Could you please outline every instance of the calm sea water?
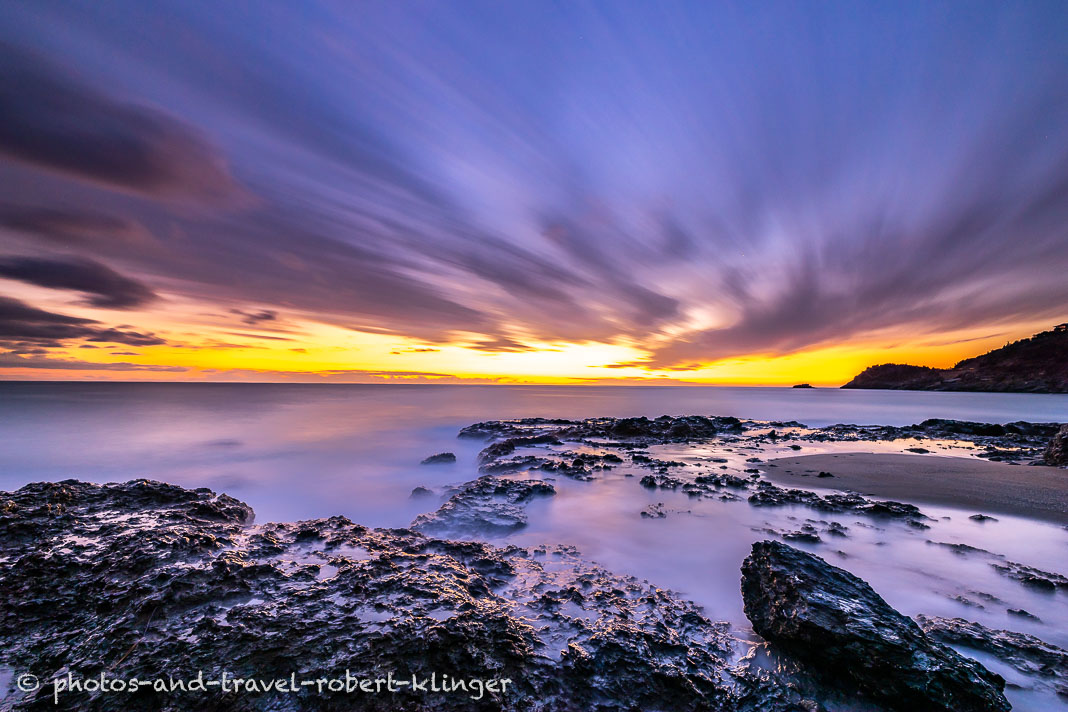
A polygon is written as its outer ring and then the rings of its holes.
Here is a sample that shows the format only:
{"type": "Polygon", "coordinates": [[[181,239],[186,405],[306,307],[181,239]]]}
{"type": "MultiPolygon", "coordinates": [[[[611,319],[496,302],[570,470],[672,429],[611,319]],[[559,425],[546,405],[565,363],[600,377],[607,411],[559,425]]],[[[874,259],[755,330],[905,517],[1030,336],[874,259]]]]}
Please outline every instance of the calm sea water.
{"type": "Polygon", "coordinates": [[[461,427],[477,421],[534,416],[567,417],[708,414],[758,419],[798,420],[812,426],[846,423],[906,425],[934,416],[992,422],[1029,421],[1068,421],[1068,395],[941,393],[823,389],[684,387],[570,387],[413,385],[43,383],[0,382],[0,489],[14,489],[30,481],[75,478],[105,483],[143,477],[222,490],[253,505],[260,521],[297,519],[342,514],[370,526],[402,526],[418,512],[407,500],[412,487],[475,478],[473,455],[482,445],[454,437],[461,427]],[[461,460],[454,469],[419,467],[422,457],[444,450],[455,451],[461,460]]]}
{"type": "MultiPolygon", "coordinates": [[[[904,425],[935,417],[991,422],[1068,420],[1068,395],[942,393],[772,388],[586,387],[385,385],[118,384],[0,383],[0,489],[11,490],[31,481],[73,478],[103,482],[143,477],[226,492],[253,505],[261,522],[341,515],[370,526],[404,526],[417,514],[438,507],[437,499],[410,500],[414,486],[438,488],[474,479],[480,442],[456,439],[458,429],[475,421],[534,416],[565,417],[702,414],[773,420],[798,420],[812,426],[845,423],[904,425]],[[459,456],[452,466],[419,466],[426,455],[448,450],[459,456]]],[[[926,532],[893,523],[872,524],[851,516],[828,516],[801,508],[752,508],[746,502],[691,501],[680,493],[646,490],[616,472],[593,482],[556,481],[558,494],[532,505],[530,527],[506,538],[517,544],[564,543],[576,545],[587,558],[674,590],[704,606],[710,616],[746,628],[739,592],[739,566],[754,541],[768,536],[761,529],[795,529],[806,519],[836,520],[850,528],[850,537],[805,547],[868,580],[890,603],[904,612],[961,617],[1034,635],[1068,647],[1068,595],[1032,591],[997,574],[986,558],[959,556],[931,541],[967,543],[1033,566],[1064,573],[1068,532],[1058,526],[1000,516],[997,523],[979,524],[966,518],[971,512],[923,506],[923,510],[939,520],[926,532]],[[642,519],[641,508],[660,501],[673,512],[665,519],[642,519]],[[1042,620],[1035,622],[1006,614],[1009,607],[1026,609],[1042,620]],[[986,603],[977,593],[998,597],[999,604],[986,603]]],[[[1030,690],[1028,681],[988,660],[989,665],[1023,687],[1009,691],[1016,710],[1040,710],[1058,706],[1052,693],[1030,690]]],[[[807,452],[831,448],[866,449],[855,443],[806,446],[807,452]]]]}

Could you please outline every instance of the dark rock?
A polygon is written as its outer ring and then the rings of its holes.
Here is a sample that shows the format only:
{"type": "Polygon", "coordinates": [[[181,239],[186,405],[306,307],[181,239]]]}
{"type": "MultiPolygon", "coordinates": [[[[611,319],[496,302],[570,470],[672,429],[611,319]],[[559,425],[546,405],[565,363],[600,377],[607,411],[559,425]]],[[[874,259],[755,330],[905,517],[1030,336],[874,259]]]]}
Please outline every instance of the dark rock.
{"type": "Polygon", "coordinates": [[[858,494],[837,493],[822,495],[806,490],[781,488],[767,481],[758,481],[756,485],[757,489],[748,499],[749,503],[755,506],[781,506],[795,504],[805,505],[821,511],[840,513],[850,511],[868,514],[872,516],[905,520],[911,526],[918,528],[926,528],[925,520],[929,519],[914,505],[890,501],[879,501],[869,500],[858,494]]]}
{"type": "Polygon", "coordinates": [[[893,609],[864,581],[814,556],[773,540],[754,543],[752,552],[742,565],[742,592],[745,611],[755,631],[785,653],[814,668],[826,681],[847,689],[857,689],[888,709],[917,711],[970,712],[1008,711],[1010,706],[1003,694],[1004,680],[977,663],[930,639],[912,620],[893,609]]]}
{"type": "Polygon", "coordinates": [[[1068,393],[1068,359],[1064,358],[1068,350],[1068,324],[1062,324],[1049,331],[1040,333],[979,356],[961,361],[949,369],[935,369],[926,367],[896,364],[884,364],[868,368],[842,388],[912,389],[919,390],[1059,393],[1068,393]]]}
{"type": "Polygon", "coordinates": [[[905,449],[906,451],[918,454],[927,454],[931,451],[922,447],[910,447],[905,449]]]}
{"type": "Polygon", "coordinates": [[[813,386],[807,383],[802,383],[800,384],[796,384],[792,386],[792,388],[797,389],[809,389],[814,388],[813,386]]]}
{"type": "Polygon", "coordinates": [[[1050,441],[1044,453],[1044,460],[1048,465],[1059,466],[1063,466],[1068,465],[1068,424],[1064,424],[1050,441]]]}
{"type": "Polygon", "coordinates": [[[516,448],[547,444],[557,445],[562,444],[560,440],[550,433],[537,435],[513,437],[493,443],[482,450],[478,456],[479,463],[483,465],[493,461],[513,454],[516,448]]]}
{"type": "Polygon", "coordinates": [[[817,475],[818,478],[833,478],[834,476],[832,473],[824,471],[820,471],[817,475]]]}
{"type": "Polygon", "coordinates": [[[456,463],[456,457],[454,453],[450,452],[442,452],[428,457],[421,461],[421,465],[445,464],[450,463],[456,463]]]}
{"type": "MultiPolygon", "coordinates": [[[[228,496],[145,481],[105,486],[69,481],[32,485],[0,496],[0,661],[45,678],[69,669],[84,678],[192,680],[201,670],[208,681],[226,672],[244,679],[335,678],[348,667],[353,677],[375,679],[394,667],[401,676],[440,674],[512,680],[506,693],[487,692],[481,701],[464,694],[407,693],[359,695],[329,690],[237,695],[220,691],[155,693],[148,687],[120,695],[82,689],[61,694],[61,709],[143,712],[151,710],[322,711],[364,710],[505,711],[635,710],[752,712],[800,710],[798,695],[778,677],[727,667],[733,644],[727,625],[708,621],[698,608],[655,586],[587,564],[566,547],[528,549],[434,539],[409,530],[371,530],[339,516],[290,524],[251,525],[252,510],[228,496]]],[[[21,710],[57,710],[47,684],[35,694],[6,696],[0,708],[21,710]]]]}
{"type": "Polygon", "coordinates": [[[1012,561],[990,563],[990,565],[1003,575],[1016,580],[1025,585],[1039,590],[1054,591],[1058,589],[1068,589],[1068,578],[1060,574],[1045,571],[1012,561]]]}
{"type": "Polygon", "coordinates": [[[640,512],[642,518],[664,518],[668,515],[664,508],[664,503],[657,503],[648,506],[640,512]]]}
{"type": "Polygon", "coordinates": [[[970,515],[968,519],[979,522],[998,521],[995,517],[983,514],[970,515]]]}
{"type": "Polygon", "coordinates": [[[927,390],[935,389],[943,383],[942,371],[933,368],[903,364],[888,363],[872,366],[867,368],[842,387],[846,389],[882,389],[927,390]]]}
{"type": "Polygon", "coordinates": [[[1021,673],[1036,678],[1040,686],[1048,687],[1060,693],[1068,690],[1068,651],[1045,642],[1033,636],[1005,630],[990,629],[980,624],[957,618],[949,619],[919,615],[916,620],[927,634],[942,643],[966,648],[990,654],[1021,673]]]}
{"type": "Polygon", "coordinates": [[[476,532],[494,534],[507,533],[525,527],[527,519],[523,506],[536,497],[555,494],[555,489],[551,484],[538,480],[511,480],[488,476],[484,476],[474,481],[467,483],[454,494],[435,512],[419,515],[411,524],[412,529],[425,533],[471,534],[476,532]]]}
{"type": "Polygon", "coordinates": [[[1006,610],[1008,614],[1018,617],[1036,621],[1041,621],[1038,617],[1023,609],[1010,608],[1006,610]]]}
{"type": "Polygon", "coordinates": [[[421,486],[417,486],[411,491],[410,498],[415,499],[428,497],[433,495],[433,491],[425,487],[421,486]]]}
{"type": "Polygon", "coordinates": [[[789,541],[796,541],[808,543],[820,543],[822,540],[814,530],[801,530],[797,531],[793,531],[782,534],[782,538],[789,541]]]}

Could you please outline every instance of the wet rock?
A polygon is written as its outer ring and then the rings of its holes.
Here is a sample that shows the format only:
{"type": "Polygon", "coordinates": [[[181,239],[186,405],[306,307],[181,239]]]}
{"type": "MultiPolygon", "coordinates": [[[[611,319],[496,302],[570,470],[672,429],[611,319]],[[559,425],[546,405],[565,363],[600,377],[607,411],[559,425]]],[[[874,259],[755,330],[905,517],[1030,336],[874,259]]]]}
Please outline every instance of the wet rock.
{"type": "Polygon", "coordinates": [[[782,539],[789,541],[795,541],[807,543],[819,543],[822,541],[815,529],[809,526],[797,531],[793,531],[782,534],[782,539]]]}
{"type": "Polygon", "coordinates": [[[932,452],[926,448],[920,447],[910,447],[905,449],[906,451],[918,454],[927,454],[932,452]]]}
{"type": "Polygon", "coordinates": [[[1010,615],[1030,620],[1038,621],[1042,620],[1038,617],[1023,609],[1010,608],[1006,612],[1010,615]]]}
{"type": "Polygon", "coordinates": [[[981,523],[991,521],[997,522],[999,520],[995,517],[983,514],[977,514],[969,516],[970,520],[976,521],[981,523]]]}
{"type": "Polygon", "coordinates": [[[1005,680],[977,663],[930,639],[912,620],[893,609],[864,581],[814,556],[773,540],[754,543],[752,552],[742,565],[742,592],[745,611],[756,632],[786,654],[812,667],[828,682],[846,688],[855,688],[888,709],[954,712],[1004,711],[1011,709],[1002,692],[1005,680]]]}
{"type": "Polygon", "coordinates": [[[551,484],[538,480],[511,480],[488,476],[484,476],[474,481],[467,483],[454,494],[435,512],[419,515],[411,524],[412,529],[425,533],[469,534],[474,533],[503,534],[523,528],[528,520],[523,506],[536,497],[555,494],[555,489],[551,484]]]}
{"type": "Polygon", "coordinates": [[[965,556],[969,554],[976,554],[1000,558],[1000,556],[984,549],[961,543],[942,542],[927,540],[927,544],[945,548],[960,556],[965,556]]]}
{"type": "Polygon", "coordinates": [[[664,503],[656,503],[648,506],[640,512],[642,518],[667,518],[667,513],[664,509],[664,503]]]}
{"type": "Polygon", "coordinates": [[[831,473],[826,471],[820,471],[817,475],[818,478],[832,478],[835,476],[831,473]]]}
{"type": "Polygon", "coordinates": [[[1035,678],[1037,687],[1050,688],[1062,695],[1068,696],[1068,651],[1050,644],[1030,635],[1004,630],[991,629],[977,623],[958,618],[947,619],[920,615],[915,619],[929,636],[944,644],[957,646],[991,654],[1021,673],[1035,678]]]}
{"type": "Polygon", "coordinates": [[[421,486],[417,486],[411,491],[410,496],[411,499],[417,499],[429,497],[433,496],[433,491],[428,488],[421,486]]]}
{"type": "Polygon", "coordinates": [[[456,462],[456,455],[451,452],[442,452],[428,457],[421,461],[420,465],[428,465],[454,463],[456,462]]]}
{"type": "Polygon", "coordinates": [[[845,526],[837,522],[829,522],[824,532],[832,536],[841,537],[848,537],[848,527],[845,526]]]}
{"type": "Polygon", "coordinates": [[[644,417],[622,418],[592,418],[561,429],[557,434],[564,439],[606,438],[618,441],[687,442],[695,440],[705,440],[716,436],[720,431],[741,432],[744,427],[742,420],[730,417],[709,417],[697,415],[673,417],[664,415],[654,419],[644,417]]]}
{"type": "MultiPolygon", "coordinates": [[[[209,680],[222,674],[261,679],[336,677],[348,668],[354,677],[375,679],[393,668],[398,676],[441,674],[512,680],[506,693],[488,691],[481,701],[462,694],[401,693],[359,696],[330,690],[236,695],[208,687],[206,692],[110,694],[84,690],[63,695],[61,709],[143,712],[154,710],[318,711],[463,710],[623,712],[627,710],[773,712],[807,709],[791,686],[770,673],[728,667],[733,641],[727,625],[707,620],[698,608],[655,586],[584,562],[568,547],[517,548],[431,538],[409,530],[373,530],[338,517],[287,524],[252,525],[249,507],[224,495],[150,482],[103,486],[73,481],[31,485],[0,498],[0,663],[48,679],[66,669],[87,677],[192,680],[200,670],[209,680]]],[[[57,710],[44,686],[36,695],[5,697],[3,708],[17,710],[57,710]]]]}
{"type": "Polygon", "coordinates": [[[575,421],[563,419],[531,418],[526,418],[514,420],[491,421],[476,423],[462,429],[458,434],[458,438],[484,440],[493,438],[517,436],[530,433],[531,431],[553,429],[575,424],[575,421]]]}
{"type": "Polygon", "coordinates": [[[513,454],[516,448],[548,444],[558,445],[562,442],[550,433],[537,435],[513,437],[493,443],[482,450],[477,457],[479,464],[486,464],[513,454]]]}
{"type": "Polygon", "coordinates": [[[918,528],[927,528],[923,521],[929,519],[914,505],[890,501],[869,500],[857,494],[838,493],[822,495],[806,490],[781,488],[767,481],[758,481],[757,490],[747,499],[753,506],[781,506],[793,504],[805,505],[818,510],[837,513],[849,511],[863,513],[878,517],[901,519],[911,526],[918,528]]]}
{"type": "Polygon", "coordinates": [[[1025,585],[1040,590],[1054,591],[1058,589],[1068,589],[1068,578],[1058,573],[1048,572],[1012,561],[990,563],[990,565],[1003,575],[1016,580],[1025,585]]]}
{"type": "Polygon", "coordinates": [[[479,468],[479,472],[486,474],[512,474],[525,471],[540,469],[551,462],[548,458],[531,455],[515,457],[505,459],[497,460],[483,464],[479,468]]]}
{"type": "Polygon", "coordinates": [[[1064,424],[1051,439],[1044,453],[1044,460],[1046,464],[1056,466],[1063,466],[1068,465],[1068,424],[1064,424]]]}
{"type": "Polygon", "coordinates": [[[632,461],[637,464],[657,469],[665,469],[671,467],[685,467],[686,463],[680,461],[670,460],[664,460],[656,458],[640,453],[636,453],[631,456],[632,461]]]}

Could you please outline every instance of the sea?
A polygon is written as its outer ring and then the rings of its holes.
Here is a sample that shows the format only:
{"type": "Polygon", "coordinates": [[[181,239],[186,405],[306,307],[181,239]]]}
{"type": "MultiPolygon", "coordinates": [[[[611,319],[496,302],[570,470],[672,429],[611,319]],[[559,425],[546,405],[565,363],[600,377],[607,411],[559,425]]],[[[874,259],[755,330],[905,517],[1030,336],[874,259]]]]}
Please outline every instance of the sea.
{"type": "MultiPolygon", "coordinates": [[[[259,384],[187,383],[5,382],[0,383],[0,490],[14,490],[30,482],[73,478],[102,483],[144,478],[225,492],[253,506],[257,522],[286,521],[341,515],[369,527],[405,527],[416,515],[438,508],[440,498],[411,498],[415,486],[442,492],[477,477],[476,456],[483,442],[456,438],[460,429],[475,422],[538,416],[575,419],[600,416],[719,415],[760,420],[799,421],[813,428],[838,423],[905,425],[936,417],[988,422],[1068,422],[1068,395],[964,393],[739,387],[259,384]],[[455,452],[458,461],[447,465],[419,465],[428,454],[455,452]]],[[[1068,648],[1068,592],[1036,591],[1002,575],[991,564],[1006,559],[1053,572],[1068,573],[1068,531],[1062,526],[1002,515],[984,524],[968,518],[975,511],[920,505],[934,521],[930,530],[917,530],[900,523],[863,521],[858,515],[828,515],[800,507],[756,508],[745,502],[695,501],[675,492],[645,489],[620,469],[588,482],[557,478],[557,494],[530,506],[528,527],[507,536],[483,537],[493,544],[566,544],[576,546],[584,557],[617,572],[640,577],[702,605],[710,618],[729,621],[743,633],[748,629],[739,594],[740,564],[754,542],[810,521],[839,521],[850,536],[816,544],[797,544],[864,578],[892,605],[905,613],[965,618],[992,627],[1030,634],[1068,648]],[[990,552],[990,556],[958,554],[944,543],[964,543],[990,552]],[[668,517],[641,517],[642,508],[660,503],[668,517]],[[1034,619],[1008,613],[1009,608],[1026,610],[1034,619]]],[[[1055,694],[997,661],[972,651],[972,655],[1010,680],[1009,697],[1018,711],[1064,708],[1055,694]]],[[[896,450],[894,444],[830,443],[805,446],[805,452],[896,450]]],[[[720,455],[713,442],[703,455],[720,455]]]]}

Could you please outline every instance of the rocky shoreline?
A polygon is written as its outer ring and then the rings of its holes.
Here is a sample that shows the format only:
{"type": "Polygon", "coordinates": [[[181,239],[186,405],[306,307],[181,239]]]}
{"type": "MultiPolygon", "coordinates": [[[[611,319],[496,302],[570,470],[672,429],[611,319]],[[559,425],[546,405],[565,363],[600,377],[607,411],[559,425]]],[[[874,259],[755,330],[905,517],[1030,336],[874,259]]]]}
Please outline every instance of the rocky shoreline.
{"type": "MultiPolygon", "coordinates": [[[[572,547],[495,545],[467,539],[525,528],[531,503],[556,496],[555,479],[590,482],[626,465],[647,471],[632,486],[757,507],[803,506],[817,513],[848,513],[874,521],[893,520],[922,532],[933,520],[913,505],[845,493],[821,494],[778,486],[760,477],[755,456],[745,457],[741,473],[713,456],[697,474],[656,450],[716,439],[738,459],[758,445],[880,438],[932,443],[947,436],[1022,462],[1040,458],[1057,425],[1020,423],[1001,426],[933,420],[907,428],[829,427],[692,416],[683,418],[497,421],[469,426],[460,437],[488,440],[478,459],[482,476],[444,492],[437,510],[420,515],[406,529],[369,529],[340,516],[292,523],[254,524],[252,508],[228,495],[142,480],[104,486],[75,481],[33,484],[0,496],[0,668],[49,680],[64,675],[192,679],[199,673],[261,679],[349,674],[359,678],[447,675],[454,679],[510,680],[507,690],[365,694],[307,688],[292,693],[159,693],[149,688],[119,695],[84,690],[64,693],[66,709],[349,710],[478,710],[712,710],[766,712],[833,710],[1008,710],[1003,679],[945,644],[992,656],[1068,700],[1067,652],[1035,638],[959,619],[919,618],[920,626],[888,606],[864,581],[782,541],[809,543],[850,536],[847,526],[811,518],[789,531],[756,531],[752,554],[742,565],[741,598],[756,635],[715,620],[678,594],[595,565],[572,547]]],[[[989,552],[960,550],[962,555],[986,556],[999,574],[1029,587],[1068,588],[1063,575],[1034,569],[989,552]]],[[[56,709],[49,687],[32,693],[8,692],[3,709],[56,709]]],[[[641,517],[668,517],[668,508],[650,504],[641,517]]]]}

